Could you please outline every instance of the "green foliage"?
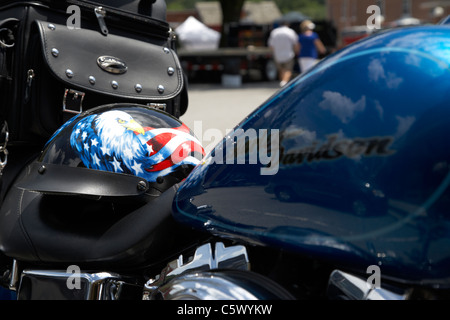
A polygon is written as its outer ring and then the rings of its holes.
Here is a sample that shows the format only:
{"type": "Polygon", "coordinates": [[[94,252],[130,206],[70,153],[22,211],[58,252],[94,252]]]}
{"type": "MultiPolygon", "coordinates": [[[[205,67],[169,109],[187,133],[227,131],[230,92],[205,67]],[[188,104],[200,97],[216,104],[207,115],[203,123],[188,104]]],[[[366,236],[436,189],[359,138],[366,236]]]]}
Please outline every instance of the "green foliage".
{"type": "Polygon", "coordinates": [[[298,11],[314,19],[325,19],[326,15],[325,0],[275,0],[279,8],[282,13],[287,13],[291,11],[298,11]]]}
{"type": "MultiPolygon", "coordinates": [[[[308,16],[314,19],[324,19],[326,15],[325,4],[325,0],[274,0],[283,14],[292,11],[299,11],[308,16]]],[[[195,9],[195,3],[200,1],[198,0],[166,0],[168,10],[172,10],[195,9]]],[[[248,0],[246,1],[258,2],[265,1],[263,0],[248,0]]],[[[204,1],[218,1],[216,0],[201,0],[204,1]]],[[[231,1],[233,0],[226,0],[231,1]]]]}
{"type": "MultiPolygon", "coordinates": [[[[175,10],[194,9],[195,7],[195,3],[199,1],[197,0],[166,0],[168,10],[175,10]]],[[[207,1],[209,0],[205,0],[207,1]]]]}

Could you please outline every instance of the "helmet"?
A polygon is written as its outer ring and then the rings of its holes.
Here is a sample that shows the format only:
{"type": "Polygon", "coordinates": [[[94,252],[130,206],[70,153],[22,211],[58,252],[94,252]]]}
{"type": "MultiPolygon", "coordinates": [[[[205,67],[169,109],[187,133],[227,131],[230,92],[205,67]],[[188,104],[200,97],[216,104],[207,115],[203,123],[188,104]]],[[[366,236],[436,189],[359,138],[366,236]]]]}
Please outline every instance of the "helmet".
{"type": "MultiPolygon", "coordinates": [[[[36,180],[30,176],[26,183],[29,188],[33,190],[39,185],[36,191],[62,193],[73,193],[91,195],[104,195],[105,189],[111,188],[105,181],[114,174],[113,180],[130,179],[138,181],[142,190],[146,190],[150,187],[162,192],[176,183],[182,181],[199,162],[204,155],[204,150],[189,128],[177,119],[164,112],[143,105],[121,104],[102,105],[74,117],[53,134],[35,165],[42,178],[36,180]],[[101,189],[87,187],[86,179],[90,182],[103,185],[101,189]],[[53,177],[53,182],[43,179],[44,172],[53,177]],[[67,177],[68,172],[73,172],[70,176],[74,179],[68,184],[67,177]],[[57,179],[57,172],[66,174],[57,179]],[[83,180],[82,187],[75,187],[83,180]],[[51,167],[53,174],[48,174],[51,167]],[[81,168],[94,170],[80,170],[81,168]]],[[[117,190],[121,189],[117,183],[117,190]]],[[[114,192],[110,195],[118,194],[114,192]]]]}
{"type": "Polygon", "coordinates": [[[171,218],[172,199],[178,183],[185,179],[204,154],[203,148],[186,125],[165,112],[141,105],[127,104],[110,104],[91,109],[74,117],[64,124],[48,141],[40,155],[20,172],[5,197],[0,210],[0,251],[22,261],[30,261],[68,263],[122,264],[143,263],[149,258],[171,249],[179,237],[186,241],[186,234],[179,229],[171,218]],[[174,233],[170,240],[160,234],[174,233]]]}

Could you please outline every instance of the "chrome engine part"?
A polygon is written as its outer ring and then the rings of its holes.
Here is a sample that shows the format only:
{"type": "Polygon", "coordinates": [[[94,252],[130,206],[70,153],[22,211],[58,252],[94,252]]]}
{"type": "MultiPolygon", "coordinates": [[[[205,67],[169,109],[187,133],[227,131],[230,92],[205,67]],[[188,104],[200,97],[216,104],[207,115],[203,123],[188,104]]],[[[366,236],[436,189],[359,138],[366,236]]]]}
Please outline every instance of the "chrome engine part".
{"type": "Polygon", "coordinates": [[[219,241],[213,245],[208,243],[197,248],[193,254],[181,255],[176,259],[168,263],[161,273],[146,282],[143,287],[142,282],[111,272],[94,272],[82,271],[76,266],[71,266],[66,270],[27,269],[13,273],[21,276],[15,283],[18,300],[111,300],[132,299],[155,300],[256,300],[295,299],[290,293],[272,280],[260,274],[250,271],[250,265],[246,248],[239,245],[227,247],[219,241]]]}
{"type": "Polygon", "coordinates": [[[74,269],[72,273],[69,269],[67,271],[59,270],[24,270],[21,275],[20,283],[17,296],[19,300],[119,300],[125,297],[129,298],[130,292],[140,290],[138,286],[128,283],[118,274],[106,272],[89,273],[83,272],[74,269]]]}
{"type": "Polygon", "coordinates": [[[145,284],[143,300],[257,300],[280,299],[294,299],[289,293],[270,279],[250,271],[250,266],[246,248],[242,246],[225,247],[223,243],[215,243],[214,250],[210,243],[197,248],[194,255],[185,262],[182,256],[168,264],[161,274],[150,280],[145,284]]]}
{"type": "Polygon", "coordinates": [[[408,291],[400,288],[395,288],[393,287],[388,289],[380,287],[376,287],[369,283],[364,279],[354,275],[338,270],[334,270],[330,276],[328,287],[328,297],[333,300],[408,300],[408,291]]]}
{"type": "MultiPolygon", "coordinates": [[[[186,259],[181,255],[175,260],[170,262],[162,272],[153,279],[150,279],[145,285],[143,297],[144,300],[151,300],[156,299],[156,293],[161,294],[159,288],[176,278],[189,272],[196,272],[212,270],[220,268],[228,268],[238,270],[249,270],[249,262],[246,249],[242,246],[234,246],[226,248],[223,243],[216,243],[214,248],[208,243],[196,249],[194,255],[186,259]]],[[[191,276],[186,276],[187,283],[191,276]]]]}

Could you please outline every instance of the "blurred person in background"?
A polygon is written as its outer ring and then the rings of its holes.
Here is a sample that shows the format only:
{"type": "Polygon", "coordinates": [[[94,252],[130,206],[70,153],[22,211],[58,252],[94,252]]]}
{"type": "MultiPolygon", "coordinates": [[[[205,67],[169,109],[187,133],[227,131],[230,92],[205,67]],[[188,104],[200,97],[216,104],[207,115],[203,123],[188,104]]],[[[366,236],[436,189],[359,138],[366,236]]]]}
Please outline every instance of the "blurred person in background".
{"type": "Polygon", "coordinates": [[[292,76],[296,58],[300,51],[300,45],[298,41],[298,36],[294,30],[289,27],[287,23],[286,23],[271,31],[268,41],[268,46],[272,49],[274,60],[277,65],[281,87],[290,81],[292,76]]]}
{"type": "Polygon", "coordinates": [[[301,73],[305,72],[312,67],[318,62],[319,55],[323,55],[326,53],[326,49],[324,45],[315,31],[314,33],[315,24],[309,20],[306,20],[301,23],[300,28],[300,35],[298,36],[298,40],[300,44],[300,51],[298,60],[300,68],[301,73]]]}

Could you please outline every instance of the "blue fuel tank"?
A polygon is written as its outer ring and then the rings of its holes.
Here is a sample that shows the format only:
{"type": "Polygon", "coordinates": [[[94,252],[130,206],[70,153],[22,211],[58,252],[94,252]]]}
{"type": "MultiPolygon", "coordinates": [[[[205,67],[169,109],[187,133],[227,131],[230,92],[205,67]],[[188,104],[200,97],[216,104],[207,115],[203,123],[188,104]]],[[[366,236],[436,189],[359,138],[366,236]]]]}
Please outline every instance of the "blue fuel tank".
{"type": "Polygon", "coordinates": [[[422,26],[383,31],[343,49],[323,60],[307,73],[299,76],[264,103],[245,119],[197,166],[178,191],[173,204],[173,213],[177,220],[208,232],[254,244],[280,248],[327,261],[336,265],[365,272],[369,265],[378,265],[383,276],[409,282],[447,286],[450,275],[450,26],[422,26]]]}

